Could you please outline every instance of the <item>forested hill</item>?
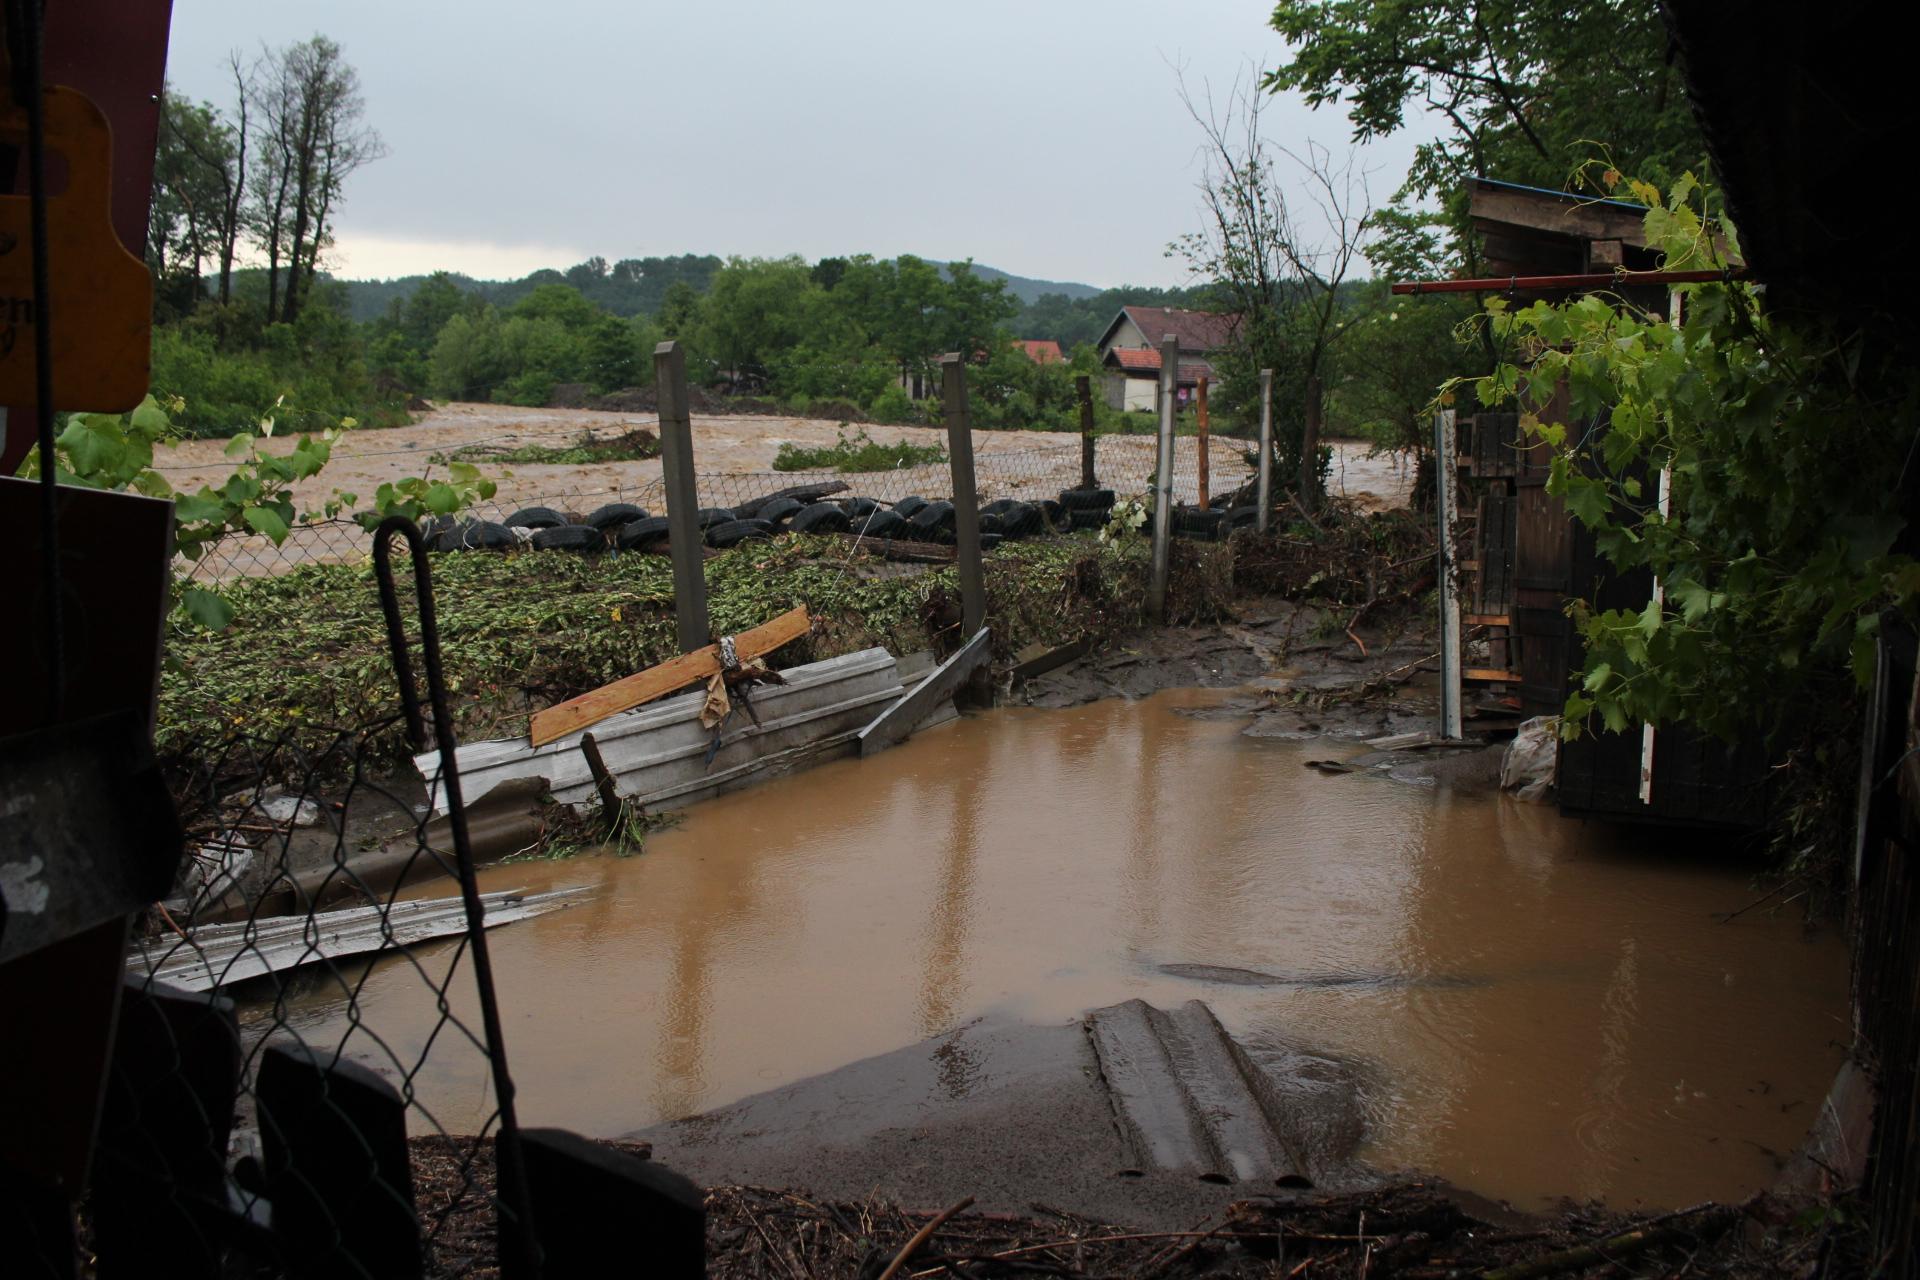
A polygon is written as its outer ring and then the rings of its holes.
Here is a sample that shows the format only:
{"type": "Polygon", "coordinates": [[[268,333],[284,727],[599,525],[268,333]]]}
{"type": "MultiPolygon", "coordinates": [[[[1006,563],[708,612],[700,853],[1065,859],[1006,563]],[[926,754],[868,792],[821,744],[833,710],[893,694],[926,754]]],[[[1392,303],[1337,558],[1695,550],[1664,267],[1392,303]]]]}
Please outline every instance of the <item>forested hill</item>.
{"type": "MultiPolygon", "coordinates": [[[[724,264],[718,256],[689,254],[673,257],[627,259],[611,264],[598,256],[564,270],[543,269],[512,281],[479,281],[458,273],[449,273],[449,279],[465,293],[475,294],[499,307],[509,307],[545,284],[569,284],[597,306],[619,317],[657,315],[669,287],[682,281],[698,293],[705,293],[715,272],[724,264]]],[[[427,278],[426,274],[381,281],[344,280],[351,318],[359,323],[385,316],[394,300],[409,298],[427,278]]]]}
{"type": "MultiPolygon", "coordinates": [[[[597,257],[563,271],[544,269],[512,281],[480,281],[456,272],[448,276],[464,292],[476,294],[498,305],[510,305],[542,283],[569,283],[602,308],[621,316],[657,314],[667,288],[680,279],[702,294],[723,260],[713,255],[691,255],[630,259],[611,264],[597,257]]],[[[394,299],[409,297],[426,276],[417,275],[388,280],[346,280],[351,319],[365,323],[385,314],[394,299]]],[[[987,281],[1005,280],[1007,292],[1029,306],[1050,294],[1078,302],[1101,295],[1102,288],[1082,283],[1028,278],[976,263],[972,271],[987,281]]],[[[928,259],[945,274],[946,263],[928,259]]]]}
{"type": "MultiPolygon", "coordinates": [[[[593,258],[564,270],[544,269],[513,281],[483,281],[452,272],[446,278],[464,293],[474,295],[499,308],[509,308],[544,284],[568,284],[594,305],[621,318],[658,316],[670,288],[683,283],[696,295],[704,295],[724,261],[715,255],[687,255],[625,260],[610,264],[604,258],[593,258]]],[[[1021,338],[1052,339],[1069,349],[1079,342],[1093,342],[1122,305],[1206,306],[1202,290],[1135,286],[1102,289],[1088,284],[1027,278],[975,263],[972,269],[976,278],[1005,284],[1005,291],[1021,305],[1012,323],[1021,338]]],[[[386,316],[395,301],[409,299],[428,276],[412,276],[383,281],[343,280],[350,317],[363,324],[386,316]]],[[[947,274],[946,263],[929,260],[947,274]]]]}

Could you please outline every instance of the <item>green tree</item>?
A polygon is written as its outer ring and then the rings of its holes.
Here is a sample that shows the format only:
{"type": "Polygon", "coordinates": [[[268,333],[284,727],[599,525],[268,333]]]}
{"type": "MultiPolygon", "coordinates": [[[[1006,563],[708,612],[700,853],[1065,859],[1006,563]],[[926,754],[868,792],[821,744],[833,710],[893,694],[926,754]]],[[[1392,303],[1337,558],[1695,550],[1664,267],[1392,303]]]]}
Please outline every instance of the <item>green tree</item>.
{"type": "Polygon", "coordinates": [[[1624,166],[1657,182],[1678,175],[1704,150],[1685,96],[1656,0],[1392,0],[1279,0],[1270,24],[1288,43],[1292,57],[1265,77],[1266,88],[1301,91],[1311,106],[1344,104],[1358,143],[1393,133],[1405,126],[1409,109],[1440,114],[1452,128],[1417,149],[1405,190],[1416,200],[1451,191],[1465,176],[1480,175],[1558,189],[1599,141],[1624,166]]]}

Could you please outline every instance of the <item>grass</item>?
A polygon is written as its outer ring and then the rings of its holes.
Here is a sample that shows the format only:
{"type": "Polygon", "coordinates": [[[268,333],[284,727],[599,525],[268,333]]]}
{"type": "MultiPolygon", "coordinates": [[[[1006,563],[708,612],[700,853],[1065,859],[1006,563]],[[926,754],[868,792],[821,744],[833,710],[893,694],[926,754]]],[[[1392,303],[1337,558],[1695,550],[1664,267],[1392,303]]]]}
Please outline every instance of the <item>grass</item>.
{"type": "MultiPolygon", "coordinates": [[[[433,556],[432,565],[441,646],[458,735],[464,742],[524,734],[529,713],[655,664],[676,653],[670,561],[662,556],[629,554],[585,557],[563,551],[522,551],[433,556]]],[[[162,683],[157,745],[164,755],[203,754],[235,736],[327,739],[326,726],[359,726],[398,711],[373,572],[366,565],[318,565],[232,587],[237,620],[223,633],[174,634],[162,683]]],[[[803,602],[817,619],[813,634],[778,652],[776,666],[790,666],[882,644],[899,655],[952,641],[959,620],[957,571],[949,568],[909,576],[863,577],[843,538],[793,536],[743,545],[705,563],[714,631],[736,633],[803,602]]],[[[1032,642],[1061,643],[1139,623],[1147,569],[1145,546],[1115,548],[1078,536],[1008,544],[987,558],[988,614],[1002,656],[1032,642]]],[[[1176,615],[1202,616],[1228,599],[1231,577],[1229,548],[1178,543],[1170,606],[1176,615]]],[[[410,768],[398,738],[382,749],[384,766],[410,768]]]]}
{"type": "Polygon", "coordinates": [[[431,454],[430,462],[443,465],[452,461],[486,462],[500,464],[540,464],[577,465],[650,459],[660,455],[660,444],[655,434],[644,428],[637,428],[614,438],[599,438],[589,427],[573,444],[565,446],[526,445],[510,449],[476,445],[458,448],[448,453],[431,454]]]}
{"type": "Polygon", "coordinates": [[[821,447],[802,447],[789,442],[780,446],[773,464],[775,471],[833,471],[845,473],[869,473],[948,461],[946,450],[936,445],[921,445],[906,441],[884,444],[872,440],[864,428],[851,437],[846,435],[843,425],[835,444],[821,447]]]}

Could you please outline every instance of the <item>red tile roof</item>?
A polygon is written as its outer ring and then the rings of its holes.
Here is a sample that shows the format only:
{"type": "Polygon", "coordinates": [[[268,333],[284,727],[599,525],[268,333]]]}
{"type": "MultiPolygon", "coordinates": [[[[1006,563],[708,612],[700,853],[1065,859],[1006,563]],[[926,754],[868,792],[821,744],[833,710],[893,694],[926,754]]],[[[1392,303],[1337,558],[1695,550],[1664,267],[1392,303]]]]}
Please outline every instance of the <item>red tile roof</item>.
{"type": "MultiPolygon", "coordinates": [[[[1162,364],[1160,352],[1156,349],[1115,348],[1108,353],[1106,362],[1128,372],[1158,374],[1162,364]]],[[[1182,360],[1179,372],[1179,381],[1183,383],[1196,383],[1199,377],[1205,376],[1212,380],[1215,376],[1210,364],[1204,361],[1189,362],[1182,360]]]]}
{"type": "MultiPolygon", "coordinates": [[[[1174,334],[1184,352],[1208,353],[1227,346],[1238,324],[1240,316],[1181,309],[1138,306],[1126,306],[1120,312],[1135,324],[1151,344],[1157,346],[1167,334],[1174,334]]],[[[1111,324],[1107,336],[1111,336],[1111,324]]]]}
{"type": "Polygon", "coordinates": [[[1056,340],[1020,340],[1018,344],[1022,347],[1025,353],[1034,363],[1042,365],[1064,361],[1064,353],[1056,340]]]}

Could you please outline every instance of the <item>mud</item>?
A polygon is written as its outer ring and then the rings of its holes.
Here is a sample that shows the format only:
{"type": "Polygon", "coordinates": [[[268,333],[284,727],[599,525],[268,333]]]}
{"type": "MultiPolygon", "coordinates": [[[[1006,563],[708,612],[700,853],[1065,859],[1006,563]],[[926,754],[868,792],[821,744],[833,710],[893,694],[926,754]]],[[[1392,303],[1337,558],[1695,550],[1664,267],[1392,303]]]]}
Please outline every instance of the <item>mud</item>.
{"type": "MultiPolygon", "coordinates": [[[[1182,715],[1237,722],[1248,737],[1306,742],[1324,737],[1354,741],[1432,727],[1438,712],[1432,641],[1420,619],[1398,620],[1347,636],[1337,613],[1312,604],[1263,597],[1233,602],[1228,623],[1177,628],[1140,628],[1115,635],[1084,656],[1042,675],[1008,686],[1007,699],[1020,705],[1047,708],[1077,707],[1105,698],[1141,699],[1164,691],[1184,689],[1233,690],[1233,696],[1180,707],[1182,715]]],[[[1454,781],[1486,774],[1485,765],[1477,765],[1454,781]]],[[[1433,772],[1438,760],[1415,765],[1433,772]]],[[[1396,755],[1394,766],[1415,764],[1396,755]]],[[[1379,758],[1367,758],[1361,767],[1379,764],[1379,758]]]]}

